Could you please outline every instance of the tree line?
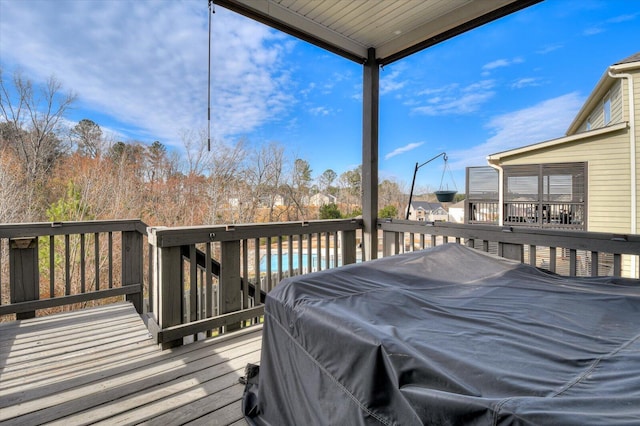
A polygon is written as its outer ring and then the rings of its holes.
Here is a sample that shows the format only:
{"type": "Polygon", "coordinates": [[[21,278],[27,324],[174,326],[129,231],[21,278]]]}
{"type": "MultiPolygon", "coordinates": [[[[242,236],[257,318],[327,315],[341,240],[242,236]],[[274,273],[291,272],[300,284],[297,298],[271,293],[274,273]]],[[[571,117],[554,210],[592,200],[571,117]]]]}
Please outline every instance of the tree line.
{"type": "MultiPolygon", "coordinates": [[[[18,72],[6,81],[0,68],[0,223],[140,218],[149,225],[178,226],[229,223],[249,223],[317,219],[358,216],[361,212],[361,167],[338,174],[330,168],[315,176],[308,161],[291,155],[281,143],[273,142],[256,145],[243,138],[234,142],[212,141],[211,151],[204,131],[184,131],[181,135],[182,155],[159,141],[147,142],[134,140],[120,141],[106,134],[98,123],[86,118],[70,125],[68,115],[77,98],[72,92],[64,92],[61,83],[52,77],[43,85],[37,87],[18,72]]],[[[405,208],[406,197],[403,185],[391,180],[380,182],[379,196],[382,217],[394,217],[405,208]]]]}

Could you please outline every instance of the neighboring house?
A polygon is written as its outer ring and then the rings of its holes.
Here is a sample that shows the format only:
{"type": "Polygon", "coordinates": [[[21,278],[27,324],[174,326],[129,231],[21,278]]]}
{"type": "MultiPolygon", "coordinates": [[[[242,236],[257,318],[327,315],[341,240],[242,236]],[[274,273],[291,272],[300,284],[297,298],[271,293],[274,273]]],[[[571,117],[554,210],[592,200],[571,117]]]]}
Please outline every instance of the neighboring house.
{"type": "Polygon", "coordinates": [[[303,199],[303,203],[304,203],[310,206],[320,207],[321,206],[331,204],[336,204],[337,199],[334,195],[319,193],[317,193],[308,198],[308,200],[303,199]]]}
{"type": "Polygon", "coordinates": [[[262,207],[272,207],[284,206],[285,204],[285,198],[281,195],[277,194],[272,196],[270,195],[265,195],[261,196],[259,200],[261,208],[262,207]]]}
{"type": "Polygon", "coordinates": [[[413,201],[409,207],[409,218],[412,220],[436,222],[434,221],[448,221],[448,214],[447,212],[440,203],[436,203],[420,201],[413,201]]]}
{"type": "Polygon", "coordinates": [[[465,200],[459,202],[450,206],[448,212],[449,221],[455,223],[464,223],[465,200]]]}
{"type": "Polygon", "coordinates": [[[467,194],[466,223],[494,222],[503,225],[564,228],[613,233],[638,233],[638,214],[640,205],[638,201],[638,178],[640,130],[636,124],[640,113],[640,52],[608,67],[563,137],[489,155],[488,162],[491,168],[467,168],[467,194]],[[492,208],[495,215],[491,217],[492,208]]]}

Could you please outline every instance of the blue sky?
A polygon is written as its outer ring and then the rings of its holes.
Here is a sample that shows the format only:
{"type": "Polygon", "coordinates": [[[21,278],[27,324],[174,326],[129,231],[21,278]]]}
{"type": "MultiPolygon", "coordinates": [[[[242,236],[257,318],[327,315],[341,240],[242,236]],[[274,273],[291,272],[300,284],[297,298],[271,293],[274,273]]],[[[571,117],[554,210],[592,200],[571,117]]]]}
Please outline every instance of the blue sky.
{"type": "MultiPolygon", "coordinates": [[[[549,0],[457,37],[381,69],[380,124],[380,177],[395,179],[409,188],[414,165],[446,150],[453,176],[445,175],[445,183],[464,191],[464,168],[485,164],[487,155],[520,146],[563,136],[571,121],[608,66],[640,51],[640,0],[549,0]]],[[[70,120],[92,119],[116,140],[160,141],[171,148],[182,152],[181,133],[207,129],[207,31],[208,9],[206,0],[162,1],[136,0],[0,0],[0,64],[6,79],[17,69],[38,84],[52,75],[79,96],[70,120]]],[[[309,160],[315,177],[330,167],[339,174],[361,163],[361,66],[216,6],[213,17],[212,78],[212,138],[229,143],[244,138],[250,146],[276,141],[286,146],[290,155],[309,160]]],[[[441,160],[420,169],[416,185],[433,190],[439,188],[443,169],[441,160]]]]}

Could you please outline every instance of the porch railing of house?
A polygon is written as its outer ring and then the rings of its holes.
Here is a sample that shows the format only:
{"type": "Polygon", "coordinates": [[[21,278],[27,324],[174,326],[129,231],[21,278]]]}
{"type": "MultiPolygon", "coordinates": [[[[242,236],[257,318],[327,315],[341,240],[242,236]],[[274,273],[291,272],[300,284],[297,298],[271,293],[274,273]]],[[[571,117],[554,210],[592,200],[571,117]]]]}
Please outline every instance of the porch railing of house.
{"type": "Polygon", "coordinates": [[[471,225],[435,222],[435,223],[398,220],[379,221],[378,228],[383,234],[383,255],[385,256],[417,250],[449,242],[459,243],[504,257],[533,265],[565,276],[601,276],[605,275],[622,276],[624,266],[628,276],[639,276],[640,235],[626,235],[569,230],[543,229],[513,226],[471,225]],[[623,258],[626,254],[627,261],[623,266],[623,258]]]}
{"type": "Polygon", "coordinates": [[[74,305],[84,306],[97,300],[124,297],[135,305],[138,312],[142,314],[143,278],[143,241],[146,237],[146,225],[138,220],[119,220],[113,221],[69,222],[11,224],[0,224],[0,316],[15,314],[17,319],[32,318],[38,310],[47,310],[74,305]]]}
{"type": "Polygon", "coordinates": [[[263,313],[263,294],[269,291],[284,277],[357,262],[356,231],[362,228],[361,219],[338,220],[202,227],[168,228],[150,228],[149,235],[152,280],[149,290],[149,312],[146,316],[147,325],[157,342],[166,347],[182,344],[186,338],[233,330],[257,320],[263,313]],[[217,259],[219,263],[219,274],[212,273],[215,265],[210,262],[197,263],[198,253],[204,253],[204,259],[217,259]]]}
{"type": "MultiPolygon", "coordinates": [[[[81,307],[96,300],[107,303],[124,298],[131,300],[142,315],[154,339],[164,347],[176,346],[192,339],[233,330],[257,322],[264,312],[264,296],[284,277],[353,263],[359,260],[358,236],[363,226],[361,219],[238,225],[165,228],[148,228],[139,220],[0,225],[0,316],[15,314],[17,319],[32,317],[35,312],[70,305],[81,307]],[[143,249],[146,238],[148,250],[143,249]]],[[[378,225],[379,257],[413,251],[449,242],[462,244],[569,276],[626,275],[638,277],[640,236],[512,226],[476,225],[398,220],[379,220],[378,225]]]]}
{"type": "MultiPolygon", "coordinates": [[[[504,202],[503,224],[507,225],[544,228],[586,230],[585,214],[585,203],[571,202],[504,202]]],[[[498,224],[499,210],[499,201],[473,200],[467,203],[467,223],[474,224],[498,224]]]]}

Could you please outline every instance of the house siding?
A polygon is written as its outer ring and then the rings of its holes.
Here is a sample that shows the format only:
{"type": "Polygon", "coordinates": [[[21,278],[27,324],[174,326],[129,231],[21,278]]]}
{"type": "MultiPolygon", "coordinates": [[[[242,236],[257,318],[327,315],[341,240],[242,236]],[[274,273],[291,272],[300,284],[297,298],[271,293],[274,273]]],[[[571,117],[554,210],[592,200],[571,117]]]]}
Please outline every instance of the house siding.
{"type": "MultiPolygon", "coordinates": [[[[578,133],[599,128],[618,123],[626,120],[624,96],[622,95],[623,85],[623,81],[617,80],[612,86],[610,90],[604,95],[585,120],[579,125],[578,133]],[[610,121],[607,123],[604,122],[604,106],[606,98],[609,98],[611,102],[610,121]],[[587,122],[591,125],[590,129],[587,128],[587,122]]],[[[626,86],[626,82],[624,82],[625,88],[626,86]]]]}
{"type": "Polygon", "coordinates": [[[516,155],[502,159],[502,166],[546,163],[587,162],[587,230],[597,232],[605,232],[628,233],[630,229],[630,205],[631,191],[630,187],[629,140],[628,131],[618,131],[604,139],[590,138],[525,154],[516,155]]]}

